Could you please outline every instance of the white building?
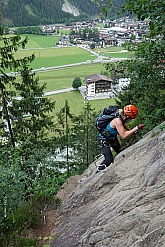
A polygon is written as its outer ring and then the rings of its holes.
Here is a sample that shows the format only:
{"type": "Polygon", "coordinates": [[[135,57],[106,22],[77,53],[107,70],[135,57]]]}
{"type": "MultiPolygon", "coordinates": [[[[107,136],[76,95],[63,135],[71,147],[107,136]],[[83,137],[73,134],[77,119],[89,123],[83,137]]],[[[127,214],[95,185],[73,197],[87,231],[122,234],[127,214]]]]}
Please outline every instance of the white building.
{"type": "Polygon", "coordinates": [[[108,77],[104,75],[92,74],[92,75],[85,77],[86,91],[86,96],[89,97],[95,96],[101,94],[106,94],[110,95],[112,91],[111,87],[113,80],[108,77]]]}
{"type": "Polygon", "coordinates": [[[130,78],[120,78],[118,81],[118,89],[121,90],[122,90],[122,88],[129,85],[130,83],[130,78]]]}
{"type": "Polygon", "coordinates": [[[118,78],[118,83],[114,85],[113,86],[112,88],[118,92],[122,90],[122,89],[130,84],[130,78],[120,78],[119,80],[118,78]]]}

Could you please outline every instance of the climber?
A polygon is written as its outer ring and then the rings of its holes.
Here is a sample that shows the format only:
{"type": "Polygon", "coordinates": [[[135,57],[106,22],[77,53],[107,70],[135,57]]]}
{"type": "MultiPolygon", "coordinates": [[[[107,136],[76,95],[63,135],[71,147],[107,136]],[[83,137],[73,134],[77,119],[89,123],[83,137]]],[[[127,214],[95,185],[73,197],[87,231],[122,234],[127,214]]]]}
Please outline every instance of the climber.
{"type": "Polygon", "coordinates": [[[100,165],[97,168],[96,174],[97,173],[109,166],[113,161],[113,157],[112,153],[111,148],[118,154],[120,151],[120,144],[117,138],[118,133],[121,137],[121,138],[125,139],[133,134],[139,130],[144,128],[144,124],[140,124],[133,128],[134,129],[129,129],[129,128],[126,124],[126,122],[132,119],[135,119],[138,115],[138,109],[133,105],[126,105],[123,110],[119,108],[119,113],[117,117],[116,117],[107,124],[106,130],[108,134],[106,137],[101,133],[98,134],[98,143],[102,153],[104,155],[104,159],[100,165]]]}

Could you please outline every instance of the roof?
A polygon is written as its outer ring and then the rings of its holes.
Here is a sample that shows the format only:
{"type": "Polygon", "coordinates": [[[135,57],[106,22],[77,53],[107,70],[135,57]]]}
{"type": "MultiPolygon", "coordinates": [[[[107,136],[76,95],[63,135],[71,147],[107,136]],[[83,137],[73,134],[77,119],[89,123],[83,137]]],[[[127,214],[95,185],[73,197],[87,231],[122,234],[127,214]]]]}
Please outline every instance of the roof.
{"type": "Polygon", "coordinates": [[[102,80],[112,82],[114,81],[110,78],[104,75],[94,74],[91,75],[86,77],[85,78],[85,83],[88,84],[102,80]]]}
{"type": "Polygon", "coordinates": [[[122,32],[129,31],[127,29],[116,26],[114,26],[106,29],[108,29],[108,31],[118,31],[122,32]]]}

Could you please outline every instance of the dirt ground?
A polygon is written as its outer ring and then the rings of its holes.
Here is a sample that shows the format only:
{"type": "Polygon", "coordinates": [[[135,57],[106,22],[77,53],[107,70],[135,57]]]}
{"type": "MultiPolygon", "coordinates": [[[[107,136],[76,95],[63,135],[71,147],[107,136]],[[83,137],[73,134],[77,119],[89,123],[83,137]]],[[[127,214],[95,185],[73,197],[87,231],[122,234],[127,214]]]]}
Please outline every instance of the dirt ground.
{"type": "MultiPolygon", "coordinates": [[[[50,210],[43,213],[43,220],[39,226],[38,224],[38,227],[30,231],[29,236],[32,239],[38,239],[39,241],[39,247],[43,247],[45,245],[49,245],[49,243],[52,238],[52,234],[53,230],[55,230],[57,224],[61,223],[59,222],[57,222],[56,218],[57,210],[50,210]]],[[[78,182],[81,177],[82,176],[77,175],[69,178],[67,180],[61,188],[59,192],[58,191],[57,196],[61,201],[62,203],[70,196],[77,186],[78,182]]]]}

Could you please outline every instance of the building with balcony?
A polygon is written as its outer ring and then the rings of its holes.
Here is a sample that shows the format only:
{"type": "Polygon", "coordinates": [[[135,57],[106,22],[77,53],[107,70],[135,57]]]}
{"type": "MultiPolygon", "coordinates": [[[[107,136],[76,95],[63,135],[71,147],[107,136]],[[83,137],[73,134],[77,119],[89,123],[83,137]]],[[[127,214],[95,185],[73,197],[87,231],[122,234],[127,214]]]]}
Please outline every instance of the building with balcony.
{"type": "Polygon", "coordinates": [[[87,76],[84,81],[86,86],[86,96],[89,97],[96,96],[102,94],[108,95],[110,96],[112,92],[112,87],[111,87],[113,80],[108,77],[104,75],[94,74],[87,76]]]}

